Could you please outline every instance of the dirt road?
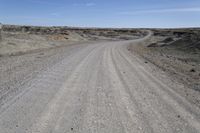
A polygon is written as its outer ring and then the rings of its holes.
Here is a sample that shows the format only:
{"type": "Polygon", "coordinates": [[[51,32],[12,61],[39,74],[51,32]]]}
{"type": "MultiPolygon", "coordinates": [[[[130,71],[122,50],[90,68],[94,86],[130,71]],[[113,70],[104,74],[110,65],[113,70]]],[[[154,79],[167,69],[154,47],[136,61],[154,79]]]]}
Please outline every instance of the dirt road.
{"type": "MultiPolygon", "coordinates": [[[[170,78],[166,77],[164,79],[154,76],[151,65],[146,63],[141,59],[133,55],[127,50],[128,42],[106,42],[78,45],[61,48],[55,52],[51,51],[41,54],[41,57],[33,60],[33,54],[26,57],[13,57],[10,62],[22,62],[16,66],[10,65],[10,80],[1,80],[1,86],[7,87],[7,89],[1,89],[0,128],[0,133],[68,133],[72,132],[87,133],[132,133],[136,132],[157,133],[170,133],[174,132],[196,133],[200,132],[200,110],[191,104],[173,90],[173,84],[164,82],[170,78]],[[13,79],[20,78],[21,82],[14,82],[13,79]],[[25,62],[30,60],[31,58],[33,62],[31,65],[25,62]]],[[[8,72],[7,68],[3,67],[8,59],[1,59],[1,72],[5,75],[0,79],[5,79],[8,72]]],[[[136,43],[143,40],[141,39],[133,41],[136,43]]]]}

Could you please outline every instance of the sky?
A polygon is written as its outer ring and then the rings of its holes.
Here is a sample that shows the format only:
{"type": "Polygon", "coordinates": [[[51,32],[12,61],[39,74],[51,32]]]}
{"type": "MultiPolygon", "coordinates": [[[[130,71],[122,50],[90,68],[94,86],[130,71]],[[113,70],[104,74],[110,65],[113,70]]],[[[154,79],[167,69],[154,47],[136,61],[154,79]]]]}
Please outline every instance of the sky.
{"type": "Polygon", "coordinates": [[[192,27],[200,27],[200,0],[0,0],[0,22],[6,24],[28,25],[45,26],[63,26],[86,27],[97,27],[138,28],[169,28],[192,27]]]}

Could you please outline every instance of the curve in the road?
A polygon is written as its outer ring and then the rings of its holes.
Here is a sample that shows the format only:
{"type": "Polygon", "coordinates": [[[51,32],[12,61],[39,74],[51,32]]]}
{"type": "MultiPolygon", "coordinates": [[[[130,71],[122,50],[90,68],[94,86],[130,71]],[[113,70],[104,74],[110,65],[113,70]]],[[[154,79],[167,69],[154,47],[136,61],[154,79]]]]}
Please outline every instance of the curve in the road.
{"type": "MultiPolygon", "coordinates": [[[[48,70],[42,72],[36,77],[27,83],[22,91],[16,96],[12,100],[8,100],[1,108],[0,121],[0,132],[5,133],[63,133],[74,132],[87,133],[91,132],[108,133],[121,133],[125,132],[130,133],[137,132],[178,133],[176,132],[195,133],[200,132],[200,110],[189,103],[169,86],[156,77],[153,76],[148,65],[145,66],[139,58],[133,55],[126,49],[130,41],[123,41],[121,42],[107,42],[95,43],[91,45],[87,45],[83,48],[76,51],[62,59],[52,66],[49,66],[48,70]]],[[[134,44],[149,38],[150,34],[147,37],[130,42],[134,44]]]]}

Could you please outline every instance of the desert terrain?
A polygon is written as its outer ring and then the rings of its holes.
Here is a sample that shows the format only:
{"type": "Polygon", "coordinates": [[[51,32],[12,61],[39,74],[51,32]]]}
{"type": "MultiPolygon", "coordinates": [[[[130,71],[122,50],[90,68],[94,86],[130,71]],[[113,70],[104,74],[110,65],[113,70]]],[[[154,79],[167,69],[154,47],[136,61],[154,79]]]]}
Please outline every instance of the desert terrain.
{"type": "Polygon", "coordinates": [[[123,30],[119,29],[114,30],[110,29],[98,29],[92,28],[94,29],[81,28],[59,27],[40,27],[26,26],[4,25],[2,28],[2,39],[0,47],[0,54],[1,56],[6,55],[19,55],[23,53],[28,53],[31,51],[39,50],[49,48],[53,48],[61,46],[64,46],[77,43],[89,42],[98,40],[99,41],[108,41],[127,40],[136,39],[146,33],[144,32],[139,30],[121,29],[123,30]]]}
{"type": "Polygon", "coordinates": [[[183,133],[196,133],[200,132],[200,29],[196,28],[180,29],[128,29],[96,28],[56,27],[41,27],[27,26],[3,25],[1,32],[0,49],[0,132],[5,133],[66,133],[70,132],[85,133],[95,132],[102,133],[131,133],[135,132],[142,133],[175,133],[179,132],[183,133]]]}
{"type": "Polygon", "coordinates": [[[145,59],[146,59],[146,63],[150,62],[159,68],[170,76],[175,81],[177,81],[183,84],[187,89],[181,90],[177,90],[179,94],[186,96],[186,98],[196,105],[200,106],[200,99],[199,95],[200,89],[200,29],[192,29],[152,29],[151,31],[153,32],[153,36],[146,41],[140,43],[136,45],[130,45],[129,50],[130,50],[134,53],[136,53],[145,59]]]}

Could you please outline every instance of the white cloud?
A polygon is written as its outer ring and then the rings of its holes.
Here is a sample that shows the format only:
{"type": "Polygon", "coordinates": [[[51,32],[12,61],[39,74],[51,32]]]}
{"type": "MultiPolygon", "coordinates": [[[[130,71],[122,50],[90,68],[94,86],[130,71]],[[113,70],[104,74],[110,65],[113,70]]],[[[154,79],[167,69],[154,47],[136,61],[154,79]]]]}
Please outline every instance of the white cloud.
{"type": "Polygon", "coordinates": [[[176,8],[162,9],[147,10],[141,10],[131,11],[119,12],[120,15],[134,15],[141,14],[156,13],[169,13],[184,12],[200,12],[200,7],[194,7],[192,8],[176,8]]]}
{"type": "Polygon", "coordinates": [[[60,17],[60,14],[55,12],[56,13],[51,13],[50,15],[58,17],[59,15],[60,17]]]}
{"type": "Polygon", "coordinates": [[[89,2],[91,3],[74,3],[73,6],[82,6],[91,7],[96,5],[96,3],[95,3],[89,2]]]}
{"type": "Polygon", "coordinates": [[[84,5],[89,6],[95,6],[97,4],[93,3],[87,3],[84,5]]]}
{"type": "Polygon", "coordinates": [[[49,5],[61,6],[61,4],[55,2],[51,2],[42,0],[27,0],[30,2],[38,4],[49,5]]]}

